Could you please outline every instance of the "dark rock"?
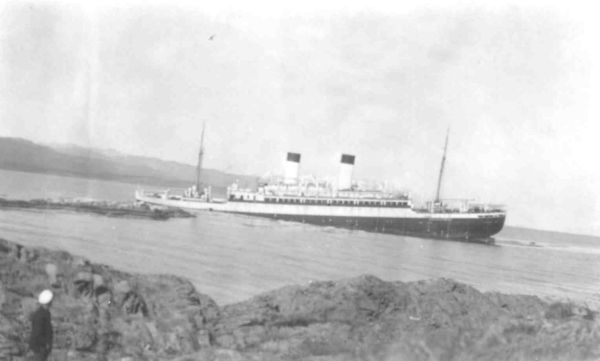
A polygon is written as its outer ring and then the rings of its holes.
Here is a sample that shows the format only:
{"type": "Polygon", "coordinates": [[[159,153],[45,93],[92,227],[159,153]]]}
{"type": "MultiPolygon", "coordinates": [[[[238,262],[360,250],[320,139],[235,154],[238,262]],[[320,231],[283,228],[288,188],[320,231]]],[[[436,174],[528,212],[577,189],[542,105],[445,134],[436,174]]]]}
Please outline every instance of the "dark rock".
{"type": "Polygon", "coordinates": [[[169,276],[147,276],[126,274],[107,267],[83,262],[74,262],[77,258],[69,257],[63,252],[53,252],[41,249],[31,249],[2,241],[4,252],[0,252],[0,274],[2,282],[0,289],[1,315],[6,315],[11,322],[1,324],[2,348],[8,349],[4,334],[17,335],[10,345],[26,350],[29,325],[28,317],[37,307],[36,296],[42,289],[50,287],[54,280],[62,282],[66,287],[55,289],[55,299],[51,310],[55,334],[53,354],[66,358],[70,351],[73,359],[118,359],[129,356],[138,359],[156,360],[181,354],[195,352],[202,346],[207,347],[208,332],[206,323],[218,314],[218,308],[211,298],[197,293],[189,282],[169,276]],[[12,257],[8,250],[18,249],[19,254],[37,254],[35,258],[12,257]],[[123,304],[114,303],[115,297],[122,297],[123,304]],[[146,300],[149,296],[152,301],[151,307],[146,300]]]}
{"type": "Polygon", "coordinates": [[[545,317],[548,319],[564,319],[569,318],[575,315],[574,309],[575,309],[574,305],[566,303],[560,302],[556,302],[551,304],[550,304],[545,313],[545,317]]]}
{"type": "Polygon", "coordinates": [[[210,297],[197,292],[189,281],[166,275],[131,275],[58,252],[23,247],[0,239],[0,359],[23,358],[26,352],[30,313],[37,307],[36,294],[51,285],[53,272],[61,286],[56,289],[52,313],[55,336],[53,355],[55,360],[316,360],[322,361],[347,360],[595,360],[600,359],[600,324],[593,310],[566,302],[549,304],[537,297],[482,293],[471,287],[448,279],[442,279],[409,283],[383,281],[371,275],[338,281],[316,282],[302,286],[289,286],[257,296],[249,300],[220,308],[210,297]]]}
{"type": "Polygon", "coordinates": [[[94,289],[93,278],[93,274],[90,272],[80,272],[75,275],[73,282],[78,293],[78,294],[86,297],[90,297],[93,293],[94,289]]]}
{"type": "Polygon", "coordinates": [[[14,247],[14,244],[11,243],[4,239],[0,238],[0,253],[2,253],[6,254],[11,253],[14,247]]]}
{"type": "Polygon", "coordinates": [[[140,313],[144,316],[148,316],[148,308],[145,302],[141,296],[133,291],[128,291],[124,296],[121,305],[121,309],[128,314],[136,314],[140,313]]]}
{"type": "Polygon", "coordinates": [[[13,209],[29,209],[54,210],[62,210],[91,213],[105,216],[114,217],[146,218],[160,220],[166,220],[172,218],[187,218],[194,217],[194,215],[181,209],[174,209],[155,206],[151,207],[135,202],[113,202],[89,200],[69,199],[42,199],[22,200],[8,199],[0,198],[0,208],[13,209]]]}
{"type": "Polygon", "coordinates": [[[58,280],[58,270],[56,265],[52,263],[49,263],[45,265],[45,270],[48,277],[48,283],[54,288],[61,286],[58,280]]]}

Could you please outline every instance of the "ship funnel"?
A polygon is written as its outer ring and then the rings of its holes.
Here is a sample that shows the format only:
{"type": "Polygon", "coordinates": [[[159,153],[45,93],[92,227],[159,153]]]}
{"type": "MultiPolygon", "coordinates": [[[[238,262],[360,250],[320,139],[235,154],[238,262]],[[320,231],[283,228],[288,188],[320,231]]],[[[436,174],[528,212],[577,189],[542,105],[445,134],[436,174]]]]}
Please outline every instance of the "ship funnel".
{"type": "Polygon", "coordinates": [[[284,184],[294,184],[298,182],[299,169],[301,154],[297,153],[288,152],[286,161],[284,167],[284,184]]]}
{"type": "Polygon", "coordinates": [[[338,189],[343,190],[350,189],[352,185],[352,174],[354,166],[355,159],[355,155],[342,154],[341,158],[340,169],[338,180],[338,189]]]}

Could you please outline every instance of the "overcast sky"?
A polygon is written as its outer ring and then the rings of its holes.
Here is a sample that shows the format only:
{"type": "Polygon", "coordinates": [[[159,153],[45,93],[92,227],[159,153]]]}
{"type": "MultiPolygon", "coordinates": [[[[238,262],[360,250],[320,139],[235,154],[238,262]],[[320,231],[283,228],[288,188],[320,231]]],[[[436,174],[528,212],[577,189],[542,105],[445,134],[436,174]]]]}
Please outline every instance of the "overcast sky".
{"type": "Polygon", "coordinates": [[[596,10],[574,3],[481,6],[465,4],[397,7],[355,2],[348,5],[321,5],[317,2],[291,7],[253,1],[253,6],[232,3],[204,9],[190,2],[173,4],[132,2],[82,6],[74,2],[18,2],[0,2],[0,135],[21,137],[44,143],[73,143],[194,164],[203,121],[207,123],[205,167],[240,173],[260,175],[279,171],[286,151],[302,152],[302,174],[335,175],[340,152],[356,154],[355,178],[383,179],[403,185],[418,197],[433,197],[446,129],[451,127],[443,197],[474,198],[508,205],[508,224],[600,235],[599,110],[592,94],[599,94],[596,10]]]}

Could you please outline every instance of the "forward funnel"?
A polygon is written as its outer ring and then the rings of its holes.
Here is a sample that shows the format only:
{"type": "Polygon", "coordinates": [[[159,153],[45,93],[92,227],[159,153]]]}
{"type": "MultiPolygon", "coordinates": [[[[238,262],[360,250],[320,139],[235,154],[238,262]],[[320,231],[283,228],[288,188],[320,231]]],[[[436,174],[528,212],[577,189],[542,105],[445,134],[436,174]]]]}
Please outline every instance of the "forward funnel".
{"type": "Polygon", "coordinates": [[[286,161],[284,165],[284,184],[296,184],[298,181],[299,169],[301,154],[297,153],[288,152],[286,161]]]}
{"type": "Polygon", "coordinates": [[[351,188],[352,184],[352,174],[354,166],[355,159],[355,155],[342,154],[341,158],[340,169],[338,180],[338,190],[346,190],[351,188]]]}

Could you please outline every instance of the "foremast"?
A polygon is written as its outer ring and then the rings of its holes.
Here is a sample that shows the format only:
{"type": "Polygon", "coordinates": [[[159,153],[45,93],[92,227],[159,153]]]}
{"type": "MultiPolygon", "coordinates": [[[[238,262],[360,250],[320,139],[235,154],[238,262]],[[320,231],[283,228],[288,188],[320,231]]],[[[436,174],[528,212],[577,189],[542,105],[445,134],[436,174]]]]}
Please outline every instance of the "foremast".
{"type": "Polygon", "coordinates": [[[443,155],[441,163],[436,192],[435,203],[439,203],[440,201],[440,193],[442,180],[446,157],[448,143],[449,133],[449,128],[448,128],[445,140],[445,143],[443,155]]]}
{"type": "Polygon", "coordinates": [[[198,156],[198,160],[196,172],[196,191],[198,195],[202,195],[201,188],[201,181],[202,169],[204,150],[204,143],[205,123],[203,123],[200,146],[198,156]]]}

